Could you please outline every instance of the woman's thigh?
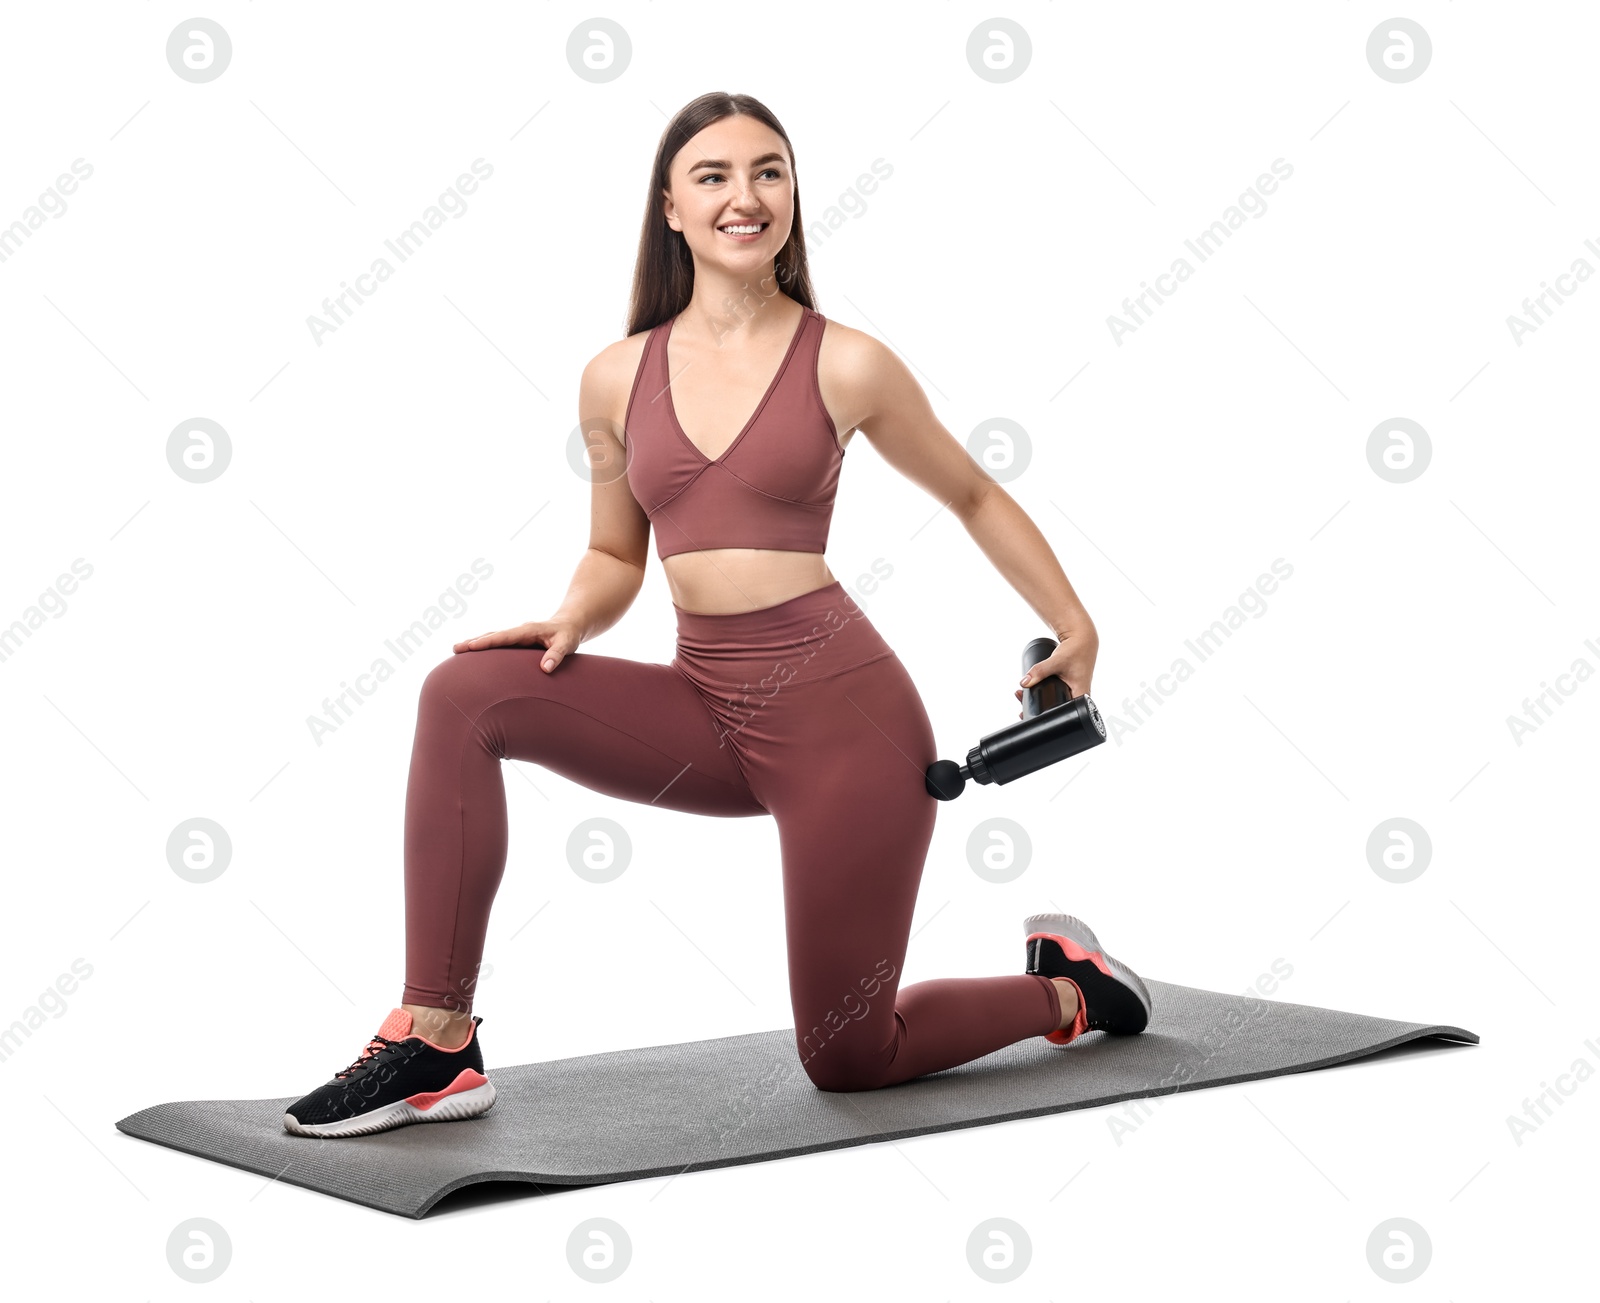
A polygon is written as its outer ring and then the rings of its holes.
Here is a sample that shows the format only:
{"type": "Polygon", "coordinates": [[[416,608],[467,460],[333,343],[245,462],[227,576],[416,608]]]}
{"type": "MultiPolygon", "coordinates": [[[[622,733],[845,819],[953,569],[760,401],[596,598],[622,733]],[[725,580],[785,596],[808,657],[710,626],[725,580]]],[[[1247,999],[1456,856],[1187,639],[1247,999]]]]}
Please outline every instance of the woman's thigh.
{"type": "Polygon", "coordinates": [[[579,651],[569,654],[551,674],[540,669],[541,648],[517,647],[459,653],[435,667],[423,684],[412,773],[423,785],[460,786],[471,755],[532,762],[597,792],[624,800],[725,817],[767,813],[750,791],[738,762],[697,688],[675,667],[579,651]]]}
{"type": "Polygon", "coordinates": [[[780,835],[790,987],[798,1050],[808,1075],[823,1087],[859,1079],[893,1056],[899,1035],[894,1006],[923,868],[934,827],[937,801],[926,792],[924,772],[935,758],[933,732],[920,696],[898,657],[889,657],[837,676],[777,693],[766,730],[786,739],[777,765],[763,765],[765,747],[746,760],[756,768],[755,786],[774,815],[780,835]]]}

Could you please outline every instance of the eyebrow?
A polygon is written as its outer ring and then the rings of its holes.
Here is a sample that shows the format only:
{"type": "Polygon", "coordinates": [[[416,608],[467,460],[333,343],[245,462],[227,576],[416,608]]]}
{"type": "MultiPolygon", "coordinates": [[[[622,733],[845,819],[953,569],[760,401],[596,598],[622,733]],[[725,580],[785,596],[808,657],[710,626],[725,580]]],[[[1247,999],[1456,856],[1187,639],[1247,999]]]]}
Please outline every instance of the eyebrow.
{"type": "MultiPolygon", "coordinates": [[[[692,172],[706,168],[713,168],[721,170],[731,170],[734,165],[730,162],[725,160],[701,160],[690,166],[688,170],[692,172]]],[[[785,156],[777,152],[771,152],[752,160],[751,166],[758,166],[771,162],[786,162],[785,156]]]]}

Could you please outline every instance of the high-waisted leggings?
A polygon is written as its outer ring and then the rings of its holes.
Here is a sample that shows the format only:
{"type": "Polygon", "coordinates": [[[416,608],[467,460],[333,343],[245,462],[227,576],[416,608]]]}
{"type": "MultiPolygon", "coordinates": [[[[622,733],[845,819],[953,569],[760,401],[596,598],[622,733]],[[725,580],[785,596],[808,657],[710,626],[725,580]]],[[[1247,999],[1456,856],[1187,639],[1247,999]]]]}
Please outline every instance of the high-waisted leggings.
{"type": "Polygon", "coordinates": [[[924,859],[932,838],[937,802],[924,788],[924,771],[936,757],[933,733],[922,700],[905,667],[840,581],[776,605],[731,615],[677,611],[677,651],[671,663],[646,663],[576,650],[546,674],[538,647],[502,647],[454,654],[431,671],[421,691],[405,810],[406,979],[401,1002],[469,1011],[493,900],[505,868],[509,840],[501,760],[531,761],[604,795],[704,816],[774,816],[779,834],[789,981],[796,1047],[803,1069],[820,1090],[870,1090],[954,1066],[1059,1025],[1061,1005],[1053,982],[1030,974],[927,980],[901,988],[900,980],[924,859]]]}

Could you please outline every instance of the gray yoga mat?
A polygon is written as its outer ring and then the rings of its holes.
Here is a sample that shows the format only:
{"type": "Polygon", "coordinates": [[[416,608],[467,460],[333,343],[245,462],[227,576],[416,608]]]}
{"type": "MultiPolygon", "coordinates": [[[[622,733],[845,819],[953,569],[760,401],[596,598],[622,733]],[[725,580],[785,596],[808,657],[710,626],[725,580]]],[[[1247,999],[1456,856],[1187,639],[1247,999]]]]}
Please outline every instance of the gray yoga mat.
{"type": "Polygon", "coordinates": [[[569,1187],[678,1174],[1089,1107],[1326,1067],[1428,1037],[1477,1044],[1478,1035],[1453,1026],[1412,1023],[1149,981],[1155,1015],[1145,1033],[1131,1038],[1088,1032],[1063,1049],[1033,1037],[957,1067],[872,1092],[819,1092],[802,1073],[791,1028],[506,1067],[486,1065],[498,1097],[490,1111],[476,1119],[405,1127],[360,1137],[319,1139],[290,1135],[282,1129],[282,1112],[298,1095],[272,1099],[170,1102],[146,1108],[115,1123],[126,1134],[387,1212],[421,1219],[450,1191],[496,1180],[569,1187]]]}

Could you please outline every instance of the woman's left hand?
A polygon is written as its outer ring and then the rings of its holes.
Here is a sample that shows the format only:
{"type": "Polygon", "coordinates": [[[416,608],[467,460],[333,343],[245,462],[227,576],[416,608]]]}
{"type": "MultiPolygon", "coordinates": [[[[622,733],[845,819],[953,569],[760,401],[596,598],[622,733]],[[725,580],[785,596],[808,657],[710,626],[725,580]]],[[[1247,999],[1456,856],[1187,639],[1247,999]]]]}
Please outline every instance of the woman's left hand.
{"type": "Polygon", "coordinates": [[[1031,667],[1014,694],[1020,703],[1024,689],[1056,674],[1067,683],[1070,697],[1077,697],[1089,693],[1098,649],[1098,636],[1092,622],[1086,620],[1066,630],[1054,653],[1031,667]]]}

